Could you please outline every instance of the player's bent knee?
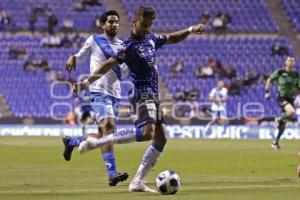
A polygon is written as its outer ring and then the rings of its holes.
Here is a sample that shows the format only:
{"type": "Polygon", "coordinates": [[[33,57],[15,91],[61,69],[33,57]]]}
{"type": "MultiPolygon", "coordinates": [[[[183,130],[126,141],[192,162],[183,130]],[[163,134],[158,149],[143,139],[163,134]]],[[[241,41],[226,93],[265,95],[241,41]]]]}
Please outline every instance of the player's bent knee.
{"type": "Polygon", "coordinates": [[[152,139],[152,135],[155,134],[150,132],[146,132],[144,133],[143,134],[143,139],[144,141],[148,141],[152,139]]]}
{"type": "Polygon", "coordinates": [[[146,125],[142,128],[143,132],[143,139],[144,141],[148,141],[152,139],[155,133],[155,126],[152,124],[148,124],[146,125]]]}

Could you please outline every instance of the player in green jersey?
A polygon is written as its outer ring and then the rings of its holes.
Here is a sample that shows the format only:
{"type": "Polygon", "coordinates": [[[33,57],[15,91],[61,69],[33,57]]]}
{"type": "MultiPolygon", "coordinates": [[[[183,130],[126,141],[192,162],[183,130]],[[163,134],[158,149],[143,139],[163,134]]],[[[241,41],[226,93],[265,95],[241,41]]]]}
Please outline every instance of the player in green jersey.
{"type": "Polygon", "coordinates": [[[279,142],[280,138],[284,131],[286,122],[291,119],[291,117],[295,114],[295,110],[293,106],[294,98],[297,92],[298,88],[300,88],[300,78],[298,72],[295,71],[294,67],[295,63],[295,59],[292,57],[287,57],[285,61],[285,65],[283,69],[278,69],[272,73],[266,82],[265,89],[265,97],[266,99],[270,98],[270,91],[269,89],[272,82],[274,81],[278,84],[278,89],[277,100],[283,112],[280,116],[274,119],[278,122],[278,133],[276,137],[275,141],[273,141],[272,146],[275,149],[280,149],[279,142]]]}

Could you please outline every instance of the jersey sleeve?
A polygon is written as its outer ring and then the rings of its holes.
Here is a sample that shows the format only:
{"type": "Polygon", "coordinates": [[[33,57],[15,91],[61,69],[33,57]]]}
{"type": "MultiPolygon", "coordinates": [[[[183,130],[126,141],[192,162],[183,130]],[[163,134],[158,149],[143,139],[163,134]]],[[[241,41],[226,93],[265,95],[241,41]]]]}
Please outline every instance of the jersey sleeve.
{"type": "Polygon", "coordinates": [[[124,42],[121,46],[117,51],[117,52],[113,54],[112,58],[116,59],[120,64],[124,63],[127,57],[128,57],[128,53],[130,48],[130,44],[126,42],[124,42]]]}
{"type": "Polygon", "coordinates": [[[155,48],[158,49],[164,45],[167,41],[167,36],[154,33],[152,34],[152,38],[155,44],[155,48]]]}
{"type": "Polygon", "coordinates": [[[90,57],[92,51],[93,37],[91,36],[87,38],[84,44],[80,50],[79,51],[79,52],[74,55],[76,57],[76,61],[77,63],[81,63],[84,60],[90,57]]]}
{"type": "Polygon", "coordinates": [[[270,79],[273,81],[278,79],[279,75],[279,70],[274,71],[270,76],[270,79]]]}
{"type": "Polygon", "coordinates": [[[215,98],[215,89],[212,89],[209,94],[209,99],[211,99],[215,98]]]}

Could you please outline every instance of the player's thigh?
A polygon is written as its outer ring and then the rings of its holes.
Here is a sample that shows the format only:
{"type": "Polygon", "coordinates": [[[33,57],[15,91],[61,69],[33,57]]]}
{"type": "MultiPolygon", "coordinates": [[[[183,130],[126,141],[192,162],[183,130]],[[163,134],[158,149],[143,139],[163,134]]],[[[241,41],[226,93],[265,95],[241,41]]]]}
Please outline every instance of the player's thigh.
{"type": "MultiPolygon", "coordinates": [[[[94,96],[93,96],[90,101],[91,105],[92,108],[95,113],[96,123],[99,125],[107,124],[111,122],[111,119],[106,120],[106,118],[111,118],[115,120],[118,116],[116,115],[119,114],[115,112],[114,105],[114,101],[110,97],[102,95],[96,96],[98,95],[94,96]]],[[[114,123],[115,125],[115,122],[114,123]]]]}
{"type": "Polygon", "coordinates": [[[103,118],[98,125],[99,129],[101,129],[101,132],[104,134],[102,135],[107,135],[112,133],[116,131],[116,125],[115,118],[111,117],[105,117],[107,118],[103,118]]]}
{"type": "Polygon", "coordinates": [[[145,126],[140,127],[143,133],[143,140],[152,140],[150,139],[154,138],[155,132],[155,124],[153,123],[148,123],[144,125],[145,126]]]}

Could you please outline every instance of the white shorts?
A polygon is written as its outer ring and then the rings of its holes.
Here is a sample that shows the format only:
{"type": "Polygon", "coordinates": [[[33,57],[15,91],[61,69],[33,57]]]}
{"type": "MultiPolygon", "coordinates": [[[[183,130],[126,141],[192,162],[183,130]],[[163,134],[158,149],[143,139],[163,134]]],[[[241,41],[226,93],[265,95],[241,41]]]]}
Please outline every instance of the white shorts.
{"type": "Polygon", "coordinates": [[[212,110],[212,120],[222,119],[226,119],[227,117],[227,115],[226,110],[212,110]]]}
{"type": "Polygon", "coordinates": [[[110,117],[113,118],[118,119],[120,107],[120,99],[118,99],[112,96],[101,93],[97,93],[91,92],[92,95],[90,99],[90,104],[93,110],[96,114],[96,121],[98,125],[102,119],[110,117]]]}

